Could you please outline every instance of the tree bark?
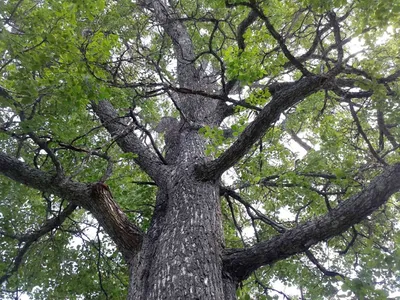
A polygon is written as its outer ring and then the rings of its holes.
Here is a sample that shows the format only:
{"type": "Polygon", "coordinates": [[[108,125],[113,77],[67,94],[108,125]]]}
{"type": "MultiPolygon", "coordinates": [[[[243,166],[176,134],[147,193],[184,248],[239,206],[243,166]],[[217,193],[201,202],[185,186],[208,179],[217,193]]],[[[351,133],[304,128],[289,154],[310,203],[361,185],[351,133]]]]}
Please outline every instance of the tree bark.
{"type": "Polygon", "coordinates": [[[222,258],[223,238],[219,197],[219,183],[215,181],[201,181],[196,179],[194,175],[194,164],[203,157],[204,140],[196,131],[189,129],[180,134],[180,154],[175,165],[170,168],[168,180],[159,186],[156,208],[149,231],[143,241],[142,248],[138,254],[131,262],[131,284],[128,299],[234,299],[234,295],[225,298],[224,291],[234,291],[230,285],[228,290],[222,271],[222,258]]]}

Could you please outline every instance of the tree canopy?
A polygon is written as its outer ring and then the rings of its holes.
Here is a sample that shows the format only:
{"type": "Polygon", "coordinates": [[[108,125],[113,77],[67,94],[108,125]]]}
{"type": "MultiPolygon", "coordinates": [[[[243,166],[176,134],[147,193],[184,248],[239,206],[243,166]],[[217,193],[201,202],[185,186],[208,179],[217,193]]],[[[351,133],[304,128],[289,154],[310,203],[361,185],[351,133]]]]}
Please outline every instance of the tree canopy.
{"type": "Polygon", "coordinates": [[[198,180],[219,180],[225,249],[224,263],[242,281],[237,291],[238,299],[386,299],[400,290],[400,236],[398,192],[400,188],[400,2],[357,0],[240,1],[204,0],[189,1],[69,0],[9,0],[0,2],[0,175],[0,267],[1,299],[19,299],[23,294],[35,299],[117,299],[125,297],[130,282],[124,249],[137,247],[136,241],[127,244],[112,235],[112,218],[121,221],[128,231],[147,232],[156,206],[158,166],[169,165],[175,155],[170,147],[179,122],[185,122],[197,130],[207,143],[205,151],[207,159],[196,167],[198,180]],[[99,208],[84,188],[94,184],[109,191],[120,210],[99,208]],[[190,109],[206,99],[216,104],[212,109],[224,111],[212,120],[209,113],[190,109]],[[243,275],[233,262],[242,259],[250,266],[243,275]],[[246,252],[237,249],[251,249],[256,260],[252,261],[246,252]],[[191,97],[191,101],[182,101],[183,96],[191,97]],[[261,260],[259,253],[269,253],[261,260]]]}

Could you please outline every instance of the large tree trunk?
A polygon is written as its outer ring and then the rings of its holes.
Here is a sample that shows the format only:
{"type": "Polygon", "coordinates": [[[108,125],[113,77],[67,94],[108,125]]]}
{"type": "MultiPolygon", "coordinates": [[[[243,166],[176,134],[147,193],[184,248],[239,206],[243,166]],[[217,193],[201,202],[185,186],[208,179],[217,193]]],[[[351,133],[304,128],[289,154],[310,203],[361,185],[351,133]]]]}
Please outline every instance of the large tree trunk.
{"type": "MultiPolygon", "coordinates": [[[[155,213],[147,235],[144,239],[141,250],[131,263],[131,285],[128,299],[225,299],[221,257],[223,242],[223,238],[219,197],[219,187],[218,182],[208,181],[203,183],[194,177],[194,163],[204,157],[203,151],[204,145],[203,139],[198,135],[197,130],[187,129],[180,133],[180,153],[170,171],[169,176],[159,188],[155,213]]],[[[227,299],[235,299],[232,295],[227,299]]]]}

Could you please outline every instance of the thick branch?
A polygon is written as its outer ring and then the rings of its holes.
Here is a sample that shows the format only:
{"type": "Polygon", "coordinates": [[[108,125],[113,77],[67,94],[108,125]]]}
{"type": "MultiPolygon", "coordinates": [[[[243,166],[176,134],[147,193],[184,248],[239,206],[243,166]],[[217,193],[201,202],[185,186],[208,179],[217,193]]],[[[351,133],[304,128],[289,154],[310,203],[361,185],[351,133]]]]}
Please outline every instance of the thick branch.
{"type": "Polygon", "coordinates": [[[161,181],[163,167],[165,166],[158,156],[146,147],[133,132],[133,128],[128,126],[124,120],[120,118],[117,112],[110,102],[104,100],[96,104],[92,104],[94,111],[99,117],[104,126],[124,152],[128,152],[136,154],[135,162],[156,182],[161,181]]]}
{"type": "Polygon", "coordinates": [[[387,127],[384,120],[384,115],[382,111],[378,110],[377,113],[377,121],[379,128],[380,132],[385,135],[392,145],[394,149],[398,147],[398,144],[396,140],[387,127]]]}
{"type": "Polygon", "coordinates": [[[338,51],[338,58],[337,65],[339,65],[342,63],[343,59],[344,53],[342,45],[342,41],[339,24],[336,18],[336,15],[333,11],[328,13],[328,17],[333,28],[334,35],[335,39],[336,46],[338,51]]]}
{"type": "Polygon", "coordinates": [[[280,235],[274,237],[267,241],[259,243],[247,249],[233,249],[227,250],[223,258],[224,265],[224,269],[239,280],[245,279],[255,270],[260,267],[286,258],[292,255],[306,251],[309,247],[343,232],[353,225],[359,222],[376,210],[386,202],[390,196],[400,190],[400,163],[388,167],[381,175],[373,179],[369,185],[364,190],[345,201],[325,215],[313,221],[301,225],[280,235]]]}
{"type": "Polygon", "coordinates": [[[141,247],[143,232],[137,227],[130,222],[125,214],[115,201],[108,186],[102,183],[98,183],[91,186],[92,192],[91,191],[92,200],[88,203],[87,208],[97,219],[107,233],[115,242],[126,260],[129,261],[132,257],[141,247]]]}
{"type": "Polygon", "coordinates": [[[115,242],[118,248],[127,260],[134,254],[131,250],[138,250],[141,245],[142,237],[142,231],[131,223],[123,212],[110,196],[105,197],[102,191],[97,192],[99,188],[99,184],[86,184],[75,182],[67,178],[61,178],[31,167],[24,163],[1,152],[0,153],[0,173],[15,181],[47,193],[53,194],[72,203],[72,204],[81,206],[91,212],[99,223],[115,242]]]}
{"type": "Polygon", "coordinates": [[[258,14],[256,11],[252,10],[251,10],[247,16],[239,25],[237,29],[237,40],[238,46],[240,50],[244,50],[246,45],[245,46],[244,35],[246,31],[251,25],[253,23],[257,20],[258,14]]]}
{"type": "Polygon", "coordinates": [[[199,179],[205,180],[217,178],[225,171],[237,163],[251,148],[254,143],[260,139],[263,135],[279,117],[281,113],[298,102],[304,99],[305,97],[318,91],[324,83],[326,83],[329,77],[318,76],[304,77],[294,84],[289,86],[285,89],[281,89],[274,94],[273,98],[263,109],[252,123],[247,127],[233,144],[220,157],[213,161],[198,166],[196,170],[199,179]]]}
{"type": "Polygon", "coordinates": [[[183,87],[193,88],[194,78],[196,78],[196,70],[194,64],[195,56],[193,44],[188,32],[182,21],[180,20],[171,7],[167,5],[167,1],[153,0],[151,1],[147,0],[143,0],[139,2],[144,8],[152,10],[155,17],[160,24],[171,39],[174,46],[174,51],[177,59],[178,77],[179,84],[183,87]]]}
{"type": "Polygon", "coordinates": [[[258,107],[250,104],[245,101],[243,101],[235,100],[223,94],[210,93],[202,91],[203,90],[194,90],[186,88],[182,88],[171,86],[166,86],[165,89],[174,91],[183,94],[197,95],[202,96],[206,98],[213,99],[217,100],[234,104],[235,106],[239,106],[251,109],[257,111],[261,111],[261,108],[258,107]]]}

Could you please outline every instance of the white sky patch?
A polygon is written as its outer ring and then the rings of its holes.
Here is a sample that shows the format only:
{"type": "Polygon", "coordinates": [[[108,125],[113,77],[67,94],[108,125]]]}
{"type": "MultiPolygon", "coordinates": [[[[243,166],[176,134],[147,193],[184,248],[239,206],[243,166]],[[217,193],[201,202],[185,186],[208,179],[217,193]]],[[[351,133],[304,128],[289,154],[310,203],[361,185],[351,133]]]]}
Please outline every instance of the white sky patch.
{"type": "MultiPolygon", "coordinates": [[[[354,38],[349,46],[348,45],[347,50],[351,56],[358,53],[364,49],[365,48],[365,44],[364,43],[361,39],[357,38],[354,38]]],[[[359,53],[358,55],[360,55],[359,53]]],[[[359,59],[359,56],[358,57],[359,59]]]]}
{"type": "MultiPolygon", "coordinates": [[[[83,245],[83,241],[86,241],[95,240],[97,235],[97,222],[93,217],[89,215],[87,220],[86,222],[91,224],[90,226],[85,224],[81,226],[87,226],[87,227],[83,229],[83,234],[79,237],[73,237],[69,243],[69,246],[76,249],[77,246],[79,246],[83,245]]],[[[100,233],[99,235],[101,240],[103,235],[100,233]]]]}
{"type": "Polygon", "coordinates": [[[290,207],[289,206],[285,206],[278,209],[277,214],[279,218],[280,221],[293,221],[295,219],[296,215],[290,211],[290,207]]]}
{"type": "Polygon", "coordinates": [[[225,186],[231,186],[238,177],[237,173],[236,172],[232,167],[225,172],[223,173],[222,178],[222,182],[223,182],[225,186]]]}
{"type": "MultiPolygon", "coordinates": [[[[302,159],[307,153],[307,151],[303,148],[299,146],[297,142],[290,138],[287,143],[288,143],[287,146],[296,156],[298,159],[302,159]]],[[[305,140],[302,134],[300,133],[298,134],[301,139],[305,140]]]]}
{"type": "Polygon", "coordinates": [[[207,29],[201,28],[199,31],[200,35],[203,36],[209,35],[209,31],[207,29]]]}

